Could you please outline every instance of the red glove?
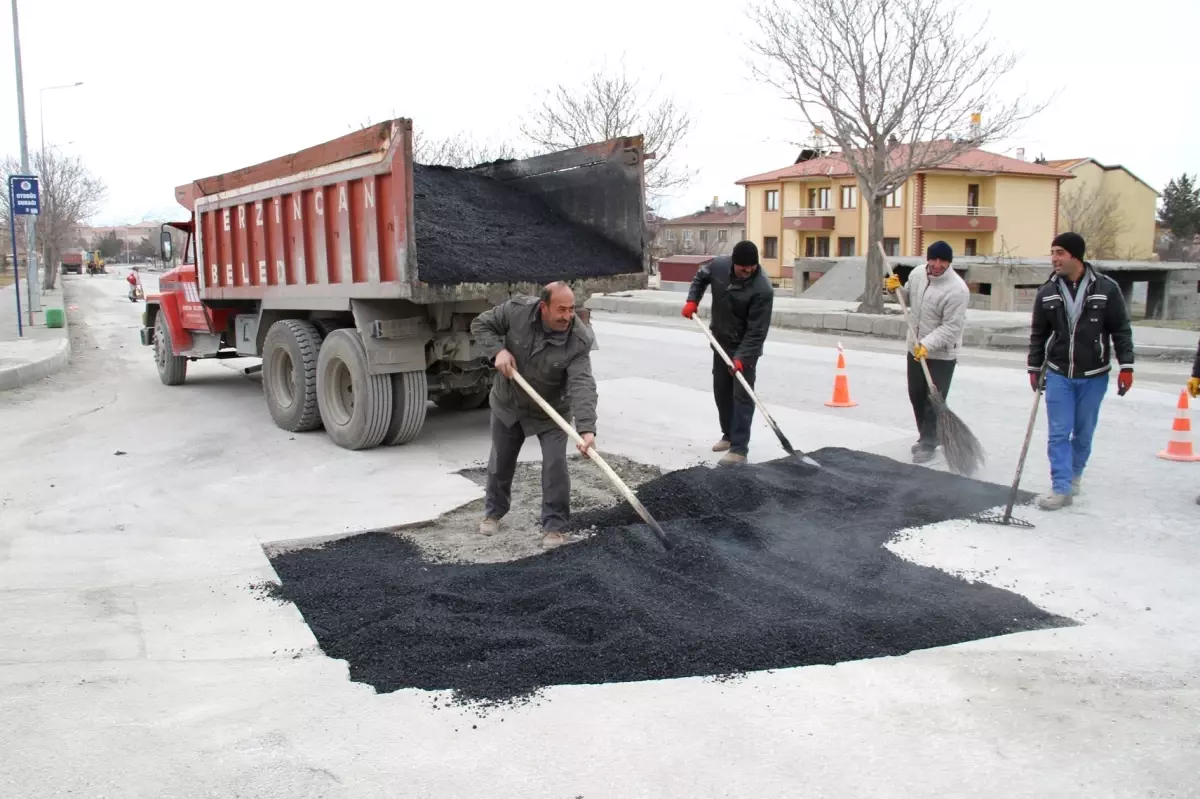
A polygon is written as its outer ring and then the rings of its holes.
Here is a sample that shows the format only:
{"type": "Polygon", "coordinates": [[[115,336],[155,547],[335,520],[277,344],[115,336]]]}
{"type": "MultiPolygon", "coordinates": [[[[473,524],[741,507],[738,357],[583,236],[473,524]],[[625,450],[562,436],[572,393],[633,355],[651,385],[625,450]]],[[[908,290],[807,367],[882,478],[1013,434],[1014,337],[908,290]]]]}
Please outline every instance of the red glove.
{"type": "Polygon", "coordinates": [[[1124,396],[1127,391],[1132,387],[1133,381],[1133,370],[1122,369],[1119,374],[1118,381],[1118,396],[1124,396]]]}
{"type": "Polygon", "coordinates": [[[1041,373],[1039,372],[1029,372],[1029,377],[1032,390],[1036,392],[1039,390],[1041,373]]]}
{"type": "Polygon", "coordinates": [[[744,372],[744,365],[742,361],[738,359],[732,359],[733,367],[731,372],[744,372]]]}
{"type": "Polygon", "coordinates": [[[685,305],[682,311],[682,316],[688,319],[692,319],[698,308],[698,303],[689,301],[685,305]]]}

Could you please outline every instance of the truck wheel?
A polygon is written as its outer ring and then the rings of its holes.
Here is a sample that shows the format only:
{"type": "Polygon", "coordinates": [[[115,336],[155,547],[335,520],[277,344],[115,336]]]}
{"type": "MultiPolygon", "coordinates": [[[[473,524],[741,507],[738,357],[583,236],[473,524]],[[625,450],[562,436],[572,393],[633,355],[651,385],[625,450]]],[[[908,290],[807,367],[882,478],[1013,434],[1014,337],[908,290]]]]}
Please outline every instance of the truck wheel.
{"type": "Polygon", "coordinates": [[[395,373],[390,375],[393,397],[393,406],[390,422],[385,439],[385,444],[389,446],[405,444],[415,439],[419,434],[425,422],[428,399],[428,387],[426,373],[421,371],[395,373]]]}
{"type": "Polygon", "coordinates": [[[173,346],[170,331],[165,318],[164,312],[160,310],[156,316],[154,340],[155,357],[158,373],[163,384],[169,386],[181,385],[185,380],[187,368],[187,358],[173,354],[173,346]]]}
{"type": "Polygon", "coordinates": [[[481,391],[468,392],[456,391],[444,394],[436,399],[435,402],[439,408],[449,411],[468,411],[480,408],[487,402],[490,390],[479,390],[481,391]]]}
{"type": "Polygon", "coordinates": [[[278,427],[290,432],[303,432],[321,427],[321,418],[317,398],[317,372],[318,356],[322,343],[322,336],[315,326],[304,320],[284,319],[276,322],[270,327],[264,340],[262,358],[263,388],[270,415],[278,427]]]}
{"type": "Polygon", "coordinates": [[[393,410],[392,382],[389,375],[370,375],[364,346],[355,328],[334,330],[321,346],[317,364],[317,395],[321,418],[327,432],[337,445],[347,449],[356,450],[378,447],[387,434],[393,410]]]}

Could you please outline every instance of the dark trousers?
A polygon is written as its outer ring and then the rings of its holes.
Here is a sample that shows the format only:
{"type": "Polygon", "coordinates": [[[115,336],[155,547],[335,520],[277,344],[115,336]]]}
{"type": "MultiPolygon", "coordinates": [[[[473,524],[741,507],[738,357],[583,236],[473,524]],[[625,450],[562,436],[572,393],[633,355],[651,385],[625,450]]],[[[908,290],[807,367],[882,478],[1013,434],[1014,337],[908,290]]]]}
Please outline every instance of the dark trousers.
{"type": "MultiPolygon", "coordinates": [[[[928,386],[920,364],[910,352],[907,357],[907,374],[909,394],[922,446],[934,449],[938,444],[936,412],[929,393],[928,386]]],[[[944,400],[947,398],[956,364],[956,360],[926,359],[933,382],[940,392],[944,400]]]]}
{"type": "MultiPolygon", "coordinates": [[[[562,430],[555,428],[538,435],[542,453],[542,498],[541,521],[542,529],[547,532],[561,532],[566,528],[570,512],[570,482],[566,452],[568,437],[562,430]]],[[[519,454],[527,436],[519,422],[507,427],[493,412],[491,418],[491,444],[485,500],[485,515],[499,520],[509,511],[511,503],[511,489],[519,454]]]]}
{"type": "MultiPolygon", "coordinates": [[[[730,452],[741,455],[747,455],[755,406],[751,397],[747,394],[722,358],[714,352],[713,369],[713,388],[723,439],[731,442],[730,452]]],[[[748,384],[753,388],[755,384],[756,374],[756,357],[743,360],[744,369],[742,373],[748,384]]]]}

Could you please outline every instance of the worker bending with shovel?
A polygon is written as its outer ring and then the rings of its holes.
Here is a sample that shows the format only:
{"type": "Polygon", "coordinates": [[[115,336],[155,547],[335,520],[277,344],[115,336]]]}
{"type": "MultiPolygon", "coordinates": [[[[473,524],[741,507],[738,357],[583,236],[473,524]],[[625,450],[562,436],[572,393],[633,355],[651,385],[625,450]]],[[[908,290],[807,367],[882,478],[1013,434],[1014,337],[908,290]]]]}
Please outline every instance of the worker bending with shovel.
{"type": "Polygon", "coordinates": [[[693,279],[682,315],[692,320],[707,289],[712,288],[712,303],[710,329],[718,343],[728,354],[733,363],[732,371],[717,352],[713,353],[713,387],[722,437],[713,447],[713,451],[726,453],[718,463],[722,465],[736,465],[746,462],[755,407],[753,400],[735,379],[734,372],[740,372],[752,389],[755,383],[757,363],[770,328],[773,305],[773,287],[759,265],[758,248],[753,242],[743,240],[735,245],[730,256],[720,256],[700,268],[693,279]]]}
{"type": "Polygon", "coordinates": [[[551,549],[567,542],[564,533],[570,514],[570,480],[567,462],[567,434],[512,378],[515,370],[565,419],[572,418],[583,443],[576,446],[586,458],[595,438],[598,397],[590,361],[593,338],[587,327],[575,317],[575,296],[567,283],[557,282],[545,286],[538,297],[516,297],[474,318],[470,330],[498,372],[490,394],[491,451],[488,464],[485,509],[479,532],[488,536],[498,533],[501,520],[510,509],[512,484],[520,451],[527,436],[538,436],[542,452],[542,499],[541,522],[543,549],[551,549]]]}
{"type": "Polygon", "coordinates": [[[947,242],[937,241],[928,247],[926,265],[914,268],[904,286],[895,274],[886,277],[884,283],[886,291],[903,293],[911,315],[913,328],[908,335],[907,376],[908,392],[919,434],[918,440],[912,447],[913,462],[919,464],[933,460],[938,446],[937,414],[919,361],[925,360],[934,384],[945,400],[948,394],[957,359],[962,344],[970,288],[952,268],[953,250],[947,242]]]}

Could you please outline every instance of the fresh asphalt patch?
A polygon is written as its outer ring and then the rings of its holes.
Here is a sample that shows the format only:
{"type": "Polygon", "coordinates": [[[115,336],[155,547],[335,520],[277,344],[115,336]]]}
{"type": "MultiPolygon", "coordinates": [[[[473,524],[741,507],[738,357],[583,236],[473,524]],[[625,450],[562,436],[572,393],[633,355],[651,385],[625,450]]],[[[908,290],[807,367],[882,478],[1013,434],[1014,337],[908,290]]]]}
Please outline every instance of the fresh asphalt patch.
{"type": "Polygon", "coordinates": [[[675,546],[665,553],[626,503],[581,513],[573,521],[590,535],[561,549],[503,563],[446,563],[431,559],[414,540],[389,533],[367,533],[311,549],[284,552],[271,558],[280,580],[274,595],[297,605],[327,656],[348,661],[351,677],[384,692],[407,688],[454,690],[462,700],[503,701],[525,696],[547,686],[722,675],[889,656],[1013,633],[1075,624],[1069,619],[1048,613],[1017,594],[906,561],[883,546],[899,530],[967,517],[1005,502],[1006,488],[855,451],[831,447],[811,454],[826,468],[813,475],[788,459],[728,469],[701,466],[665,474],[641,485],[636,494],[664,526],[675,546]]]}

